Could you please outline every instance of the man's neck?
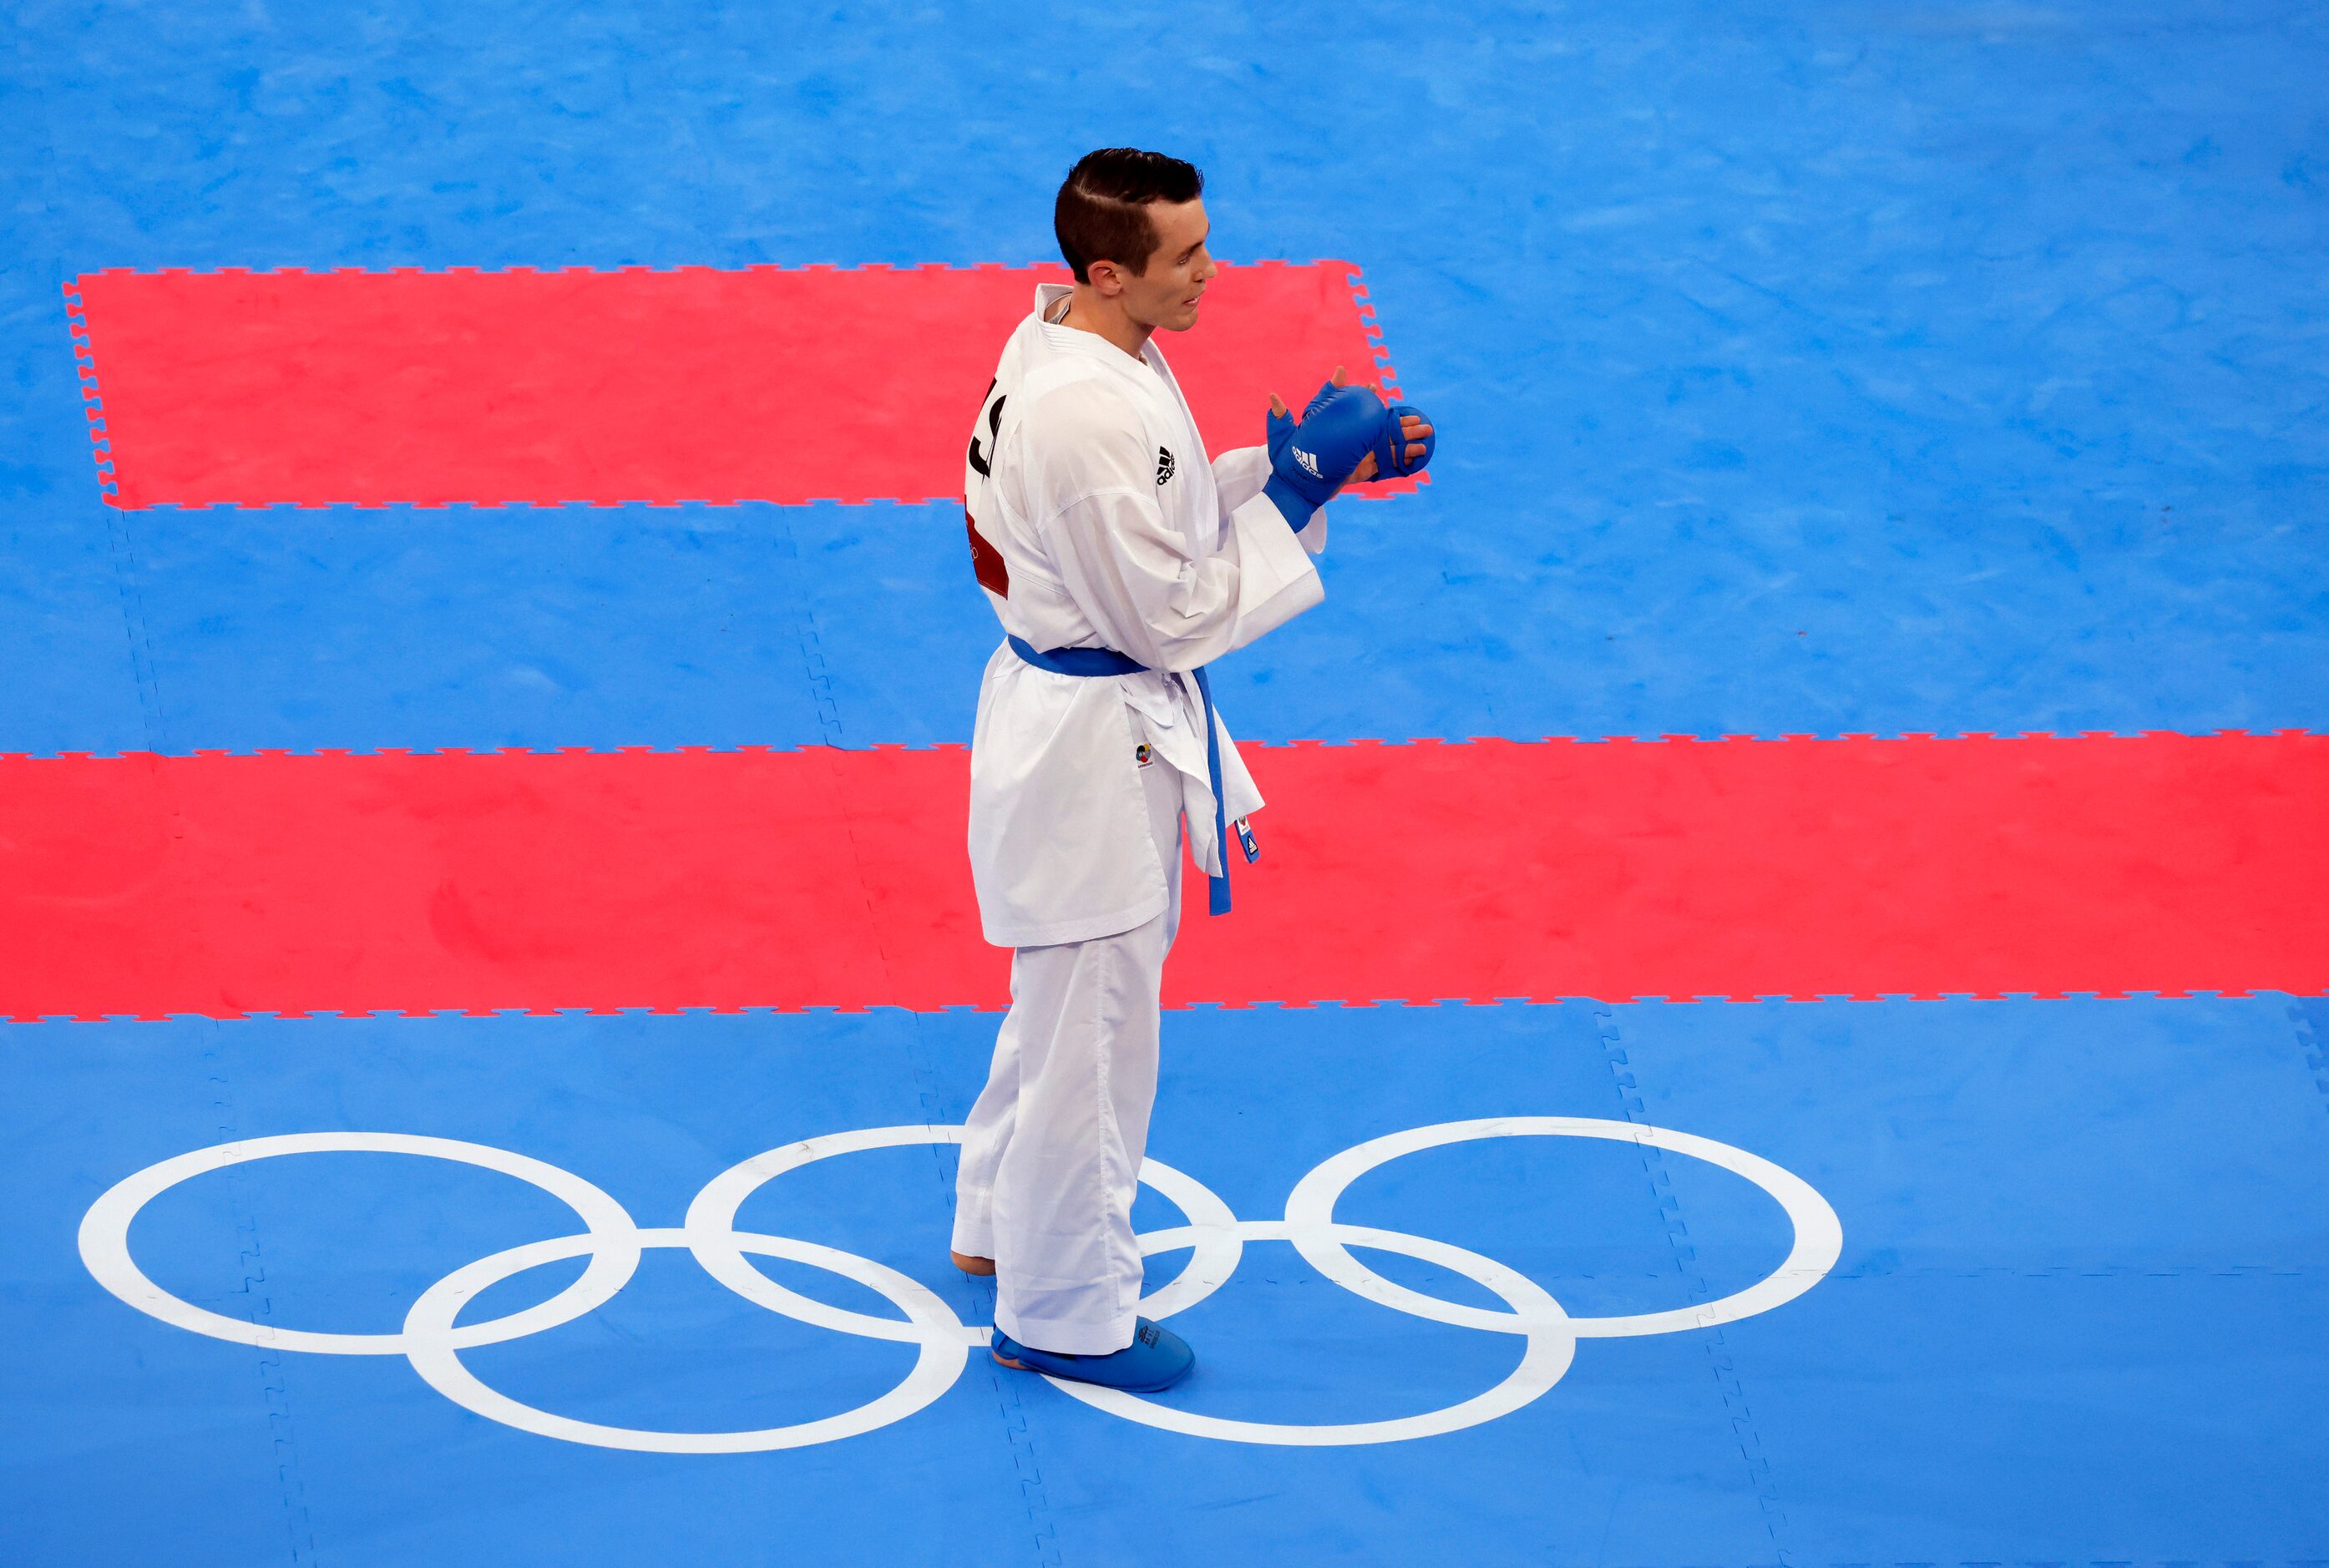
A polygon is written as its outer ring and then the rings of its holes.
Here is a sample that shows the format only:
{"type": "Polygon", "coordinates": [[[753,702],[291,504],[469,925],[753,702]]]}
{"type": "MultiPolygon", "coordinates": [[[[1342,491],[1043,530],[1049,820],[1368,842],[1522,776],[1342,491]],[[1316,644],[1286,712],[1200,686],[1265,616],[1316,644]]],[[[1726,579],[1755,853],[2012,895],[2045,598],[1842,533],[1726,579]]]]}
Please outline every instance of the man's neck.
{"type": "Polygon", "coordinates": [[[1132,320],[1120,307],[1087,284],[1073,285],[1068,311],[1059,324],[1098,335],[1134,359],[1144,359],[1143,352],[1154,329],[1132,320]]]}

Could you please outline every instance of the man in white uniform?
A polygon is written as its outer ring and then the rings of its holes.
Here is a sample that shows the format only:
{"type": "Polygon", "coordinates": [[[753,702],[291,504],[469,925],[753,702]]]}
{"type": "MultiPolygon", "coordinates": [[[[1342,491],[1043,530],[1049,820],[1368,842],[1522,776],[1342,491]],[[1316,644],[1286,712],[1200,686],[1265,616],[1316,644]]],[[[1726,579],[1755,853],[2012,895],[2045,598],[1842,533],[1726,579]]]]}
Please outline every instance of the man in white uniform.
{"type": "Polygon", "coordinates": [[[1213,265],[1198,170],[1157,154],[1109,148],[1080,161],[1059,193],[1054,225],[1076,283],[1044,286],[1005,346],[969,444],[965,493],[974,566],[1006,634],[983,676],[973,746],[969,849],[985,939],[1014,949],[1011,1006],[963,1142],[952,1249],[966,1271],[999,1276],[995,1354],[1001,1364],[1129,1389],[1160,1389],[1185,1376],[1194,1358],[1178,1337],[1136,1314],[1144,1269],[1129,1218],[1156,1083],[1161,971],[1178,918],[1182,821],[1216,913],[1227,911],[1230,823],[1249,857],[1256,851],[1242,819],[1263,803],[1212,705],[1202,667],[1321,602],[1314,556],[1326,540],[1320,504],[1344,483],[1421,468],[1433,439],[1419,413],[1333,379],[1297,424],[1273,396],[1267,446],[1231,451],[1212,463],[1152,333],[1193,326],[1213,265]]]}

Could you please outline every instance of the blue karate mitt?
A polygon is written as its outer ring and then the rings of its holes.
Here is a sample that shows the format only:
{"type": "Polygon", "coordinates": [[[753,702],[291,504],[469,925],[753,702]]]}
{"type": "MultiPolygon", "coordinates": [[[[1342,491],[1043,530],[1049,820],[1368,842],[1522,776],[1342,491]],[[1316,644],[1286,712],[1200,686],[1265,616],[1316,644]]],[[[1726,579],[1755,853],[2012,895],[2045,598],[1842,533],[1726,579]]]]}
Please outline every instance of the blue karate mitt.
{"type": "Polygon", "coordinates": [[[1297,530],[1306,526],[1313,512],[1332,497],[1368,453],[1376,449],[1384,412],[1381,399],[1370,388],[1335,385],[1329,381],[1315,395],[1298,421],[1273,413],[1268,418],[1267,435],[1273,472],[1265,490],[1297,530]]]}
{"type": "Polygon", "coordinates": [[[1377,461],[1375,480],[1400,477],[1421,472],[1427,467],[1436,449],[1436,428],[1432,420],[1415,406],[1404,402],[1391,404],[1383,412],[1372,446],[1377,461]],[[1410,443],[1404,434],[1400,421],[1403,416],[1417,418],[1426,432],[1419,439],[1424,450],[1410,462],[1406,455],[1410,443]]]}

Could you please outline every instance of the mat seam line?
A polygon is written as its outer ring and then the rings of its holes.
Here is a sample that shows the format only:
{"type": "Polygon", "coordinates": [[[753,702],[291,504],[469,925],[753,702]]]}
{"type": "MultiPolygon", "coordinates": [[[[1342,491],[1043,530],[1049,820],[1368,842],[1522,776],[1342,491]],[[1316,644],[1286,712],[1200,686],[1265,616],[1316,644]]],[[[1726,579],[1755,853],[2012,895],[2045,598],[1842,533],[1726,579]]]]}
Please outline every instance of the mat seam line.
{"type": "MultiPolygon", "coordinates": [[[[1740,1381],[1720,1324],[1695,1329],[1702,1345],[1764,1525],[1781,1568],[1796,1568],[1796,1558],[1785,1543],[1788,1523],[1740,1381]]],[[[1670,1245],[1694,1303],[1702,1303],[1712,1297],[1711,1288],[1700,1268],[1661,1150],[1648,1143],[1636,1144],[1664,1224],[1670,1245]]],[[[1637,1126],[1651,1125],[1637,1078],[1624,1047],[1616,1009],[1607,1005],[1595,1008],[1597,1032],[1627,1121],[1637,1126]]]]}
{"type": "MultiPolygon", "coordinates": [[[[963,497],[952,492],[924,495],[844,494],[778,498],[770,496],[711,497],[686,496],[485,500],[467,497],[448,500],[392,499],[360,501],[163,501],[122,502],[115,492],[105,492],[108,504],[126,511],[188,514],[193,512],[288,511],[300,512],[337,512],[385,513],[398,509],[434,512],[495,512],[586,510],[613,512],[634,508],[671,511],[696,508],[722,511],[749,507],[800,508],[821,506],[860,508],[887,505],[912,509],[946,505],[959,513],[963,497]]],[[[1409,492],[1389,489],[1354,492],[1338,498],[1335,504],[1380,503],[1409,492]]],[[[100,470],[113,465],[108,431],[100,470]]],[[[1420,473],[1410,477],[1419,484],[1429,476],[1420,473]]]]}
{"type": "Polygon", "coordinates": [[[101,390],[96,364],[94,345],[77,277],[61,284],[67,321],[83,399],[93,463],[98,472],[100,495],[106,504],[119,510],[119,469],[104,415],[101,390]]]}
{"type": "MultiPolygon", "coordinates": [[[[999,1014],[1007,1010],[1007,1000],[913,1006],[890,1000],[853,1003],[679,1003],[663,1006],[571,1003],[508,1006],[364,1009],[357,1016],[340,1007],[288,1011],[261,1008],[212,1013],[187,1008],[151,1013],[0,1013],[0,1024],[95,1023],[123,1020],[156,1022],[185,1018],[233,1021],[284,1019],[555,1017],[570,1013],[600,1016],[678,1017],[692,1014],[734,1018],[766,1012],[788,1017],[826,1012],[852,1017],[891,1010],[919,1017],[962,1011],[999,1014]]],[[[2085,1000],[2250,1000],[2258,996],[2315,995],[2276,990],[2268,992],[2198,991],[2116,993],[2030,991],[1989,995],[1947,991],[1933,997],[1898,992],[1876,996],[1766,994],[1750,1000],[1711,996],[1677,1001],[1656,998],[1636,999],[1671,1007],[1746,1006],[1757,1001],[1804,1006],[1953,1000],[2016,1003],[2085,1000]]],[[[1250,1011],[1279,1009],[1469,1007],[1487,1008],[1510,1003],[1551,1007],[1587,1000],[1602,1008],[1612,1004],[1569,994],[1495,998],[1381,998],[1360,1001],[1334,998],[1288,1001],[1274,999],[1183,1001],[1165,1009],[1167,1014],[1192,1011],[1250,1011]]],[[[2035,1277],[2157,1272],[2150,1270],[2067,1269],[2002,1272],[2035,1277]]],[[[1967,1277],[2001,1272],[1996,1269],[1944,1270],[1928,1269],[1891,1271],[1967,1277]]],[[[2212,1271],[2188,1264],[2175,1272],[2202,1273],[2212,1271]]],[[[2252,1272],[2265,1265],[2242,1265],[2232,1272],[2252,1272]]],[[[1869,1277],[1859,1272],[1838,1272],[1837,1278],[1869,1277]]]]}
{"type": "MultiPolygon", "coordinates": [[[[2074,733],[2028,731],[2006,737],[1985,732],[1953,733],[1725,735],[1464,737],[1414,735],[1395,738],[1359,737],[1334,740],[1246,738],[1240,749],[1267,753],[1279,749],[1497,746],[1529,748],[1564,746],[1760,746],[1921,742],[2145,740],[2309,740],[2329,738],[2329,730],[2287,728],[2272,731],[2235,729],[2074,733]]],[[[575,755],[599,756],[797,754],[812,751],[821,741],[776,743],[566,746],[486,745],[312,746],[307,747],[224,746],[173,751],[164,745],[121,751],[0,751],[0,764],[67,760],[116,760],[149,754],[184,760],[231,757],[310,758],[384,756],[494,756],[575,755]]],[[[967,752],[966,741],[877,742],[853,749],[874,752],[967,752]]],[[[812,681],[830,698],[830,676],[819,642],[813,651],[804,651],[805,664],[814,652],[812,681]]],[[[838,716],[820,713],[820,734],[837,733],[838,716]]]]}
{"type": "MultiPolygon", "coordinates": [[[[185,819],[182,804],[163,767],[167,726],[150,627],[137,583],[137,559],[127,512],[109,505],[106,510],[112,558],[143,726],[153,746],[146,758],[164,807],[169,837],[163,852],[166,859],[185,840],[185,819]]],[[[255,1360],[291,1561],[295,1567],[317,1561],[288,1393],[288,1368],[280,1352],[261,1345],[255,1360]]],[[[234,1207],[239,1263],[246,1268],[241,1291],[246,1319],[258,1328],[271,1325],[273,1308],[247,1170],[239,1165],[227,1173],[234,1207]]],[[[221,1050],[222,1019],[206,1014],[203,1018],[205,1077],[212,1088],[212,1114],[222,1142],[240,1140],[239,1122],[221,1050]]]]}
{"type": "Polygon", "coordinates": [[[2305,1064],[2323,1099],[2324,1110],[2329,1110],[2329,1042],[2324,1042],[2315,1028],[2308,1012],[2293,995],[2286,1009],[2295,1028],[2297,1045],[2303,1053],[2305,1064]]]}
{"type": "MultiPolygon", "coordinates": [[[[318,1563],[288,1388],[288,1363],[278,1349],[263,1344],[256,1347],[261,1405],[269,1437],[291,1562],[295,1566],[318,1563]]],[[[242,1316],[257,1329],[273,1326],[273,1304],[246,1161],[230,1166],[224,1174],[233,1196],[238,1259],[242,1270],[242,1316]]],[[[220,1047],[222,1025],[212,1019],[205,1024],[203,1058],[207,1084],[211,1084],[212,1118],[220,1142],[240,1141],[240,1121],[220,1047]]]]}
{"type": "MultiPolygon", "coordinates": [[[[1344,270],[1346,286],[1373,360],[1364,379],[1374,380],[1385,402],[1396,402],[1404,399],[1363,273],[1357,264],[1335,260],[1319,264],[1344,270]]],[[[1355,499],[1388,500],[1391,495],[1411,492],[1396,490],[1357,493],[1355,499]]],[[[1431,482],[1428,472],[1400,476],[1419,489],[1429,487],[1431,482]]]]}
{"type": "Polygon", "coordinates": [[[146,755],[156,766],[169,754],[165,716],[149,624],[137,584],[138,565],[128,512],[108,505],[106,510],[108,541],[141,720],[150,748],[146,755]]]}
{"type": "MultiPolygon", "coordinates": [[[[757,273],[875,273],[966,272],[976,273],[1044,272],[1068,282],[1068,265],[1054,258],[1015,262],[760,262],[725,267],[710,263],[538,266],[530,264],[361,267],[243,266],[144,268],[130,266],[99,268],[78,275],[79,278],[195,277],[481,277],[643,276],[680,277],[707,273],[726,277],[757,273]]],[[[1258,258],[1216,261],[1225,271],[1249,268],[1322,268],[1357,270],[1352,264],[1336,258],[1258,258]]]]}

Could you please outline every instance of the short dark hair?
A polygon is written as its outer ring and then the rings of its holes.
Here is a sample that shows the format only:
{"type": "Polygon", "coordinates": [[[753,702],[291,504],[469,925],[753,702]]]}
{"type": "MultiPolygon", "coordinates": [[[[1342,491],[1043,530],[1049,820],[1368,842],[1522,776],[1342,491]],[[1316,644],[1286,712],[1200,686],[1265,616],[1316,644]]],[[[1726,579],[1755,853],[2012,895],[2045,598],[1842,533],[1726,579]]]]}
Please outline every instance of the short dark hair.
{"type": "Polygon", "coordinates": [[[1183,203],[1199,198],[1204,183],[1202,172],[1187,162],[1161,154],[1129,148],[1104,148],[1089,153],[1074,165],[1060,190],[1055,205],[1055,231],[1062,254],[1078,282],[1089,282],[1088,269],[1095,260],[1112,259],[1141,274],[1159,243],[1158,232],[1146,207],[1151,202],[1183,203]]]}

